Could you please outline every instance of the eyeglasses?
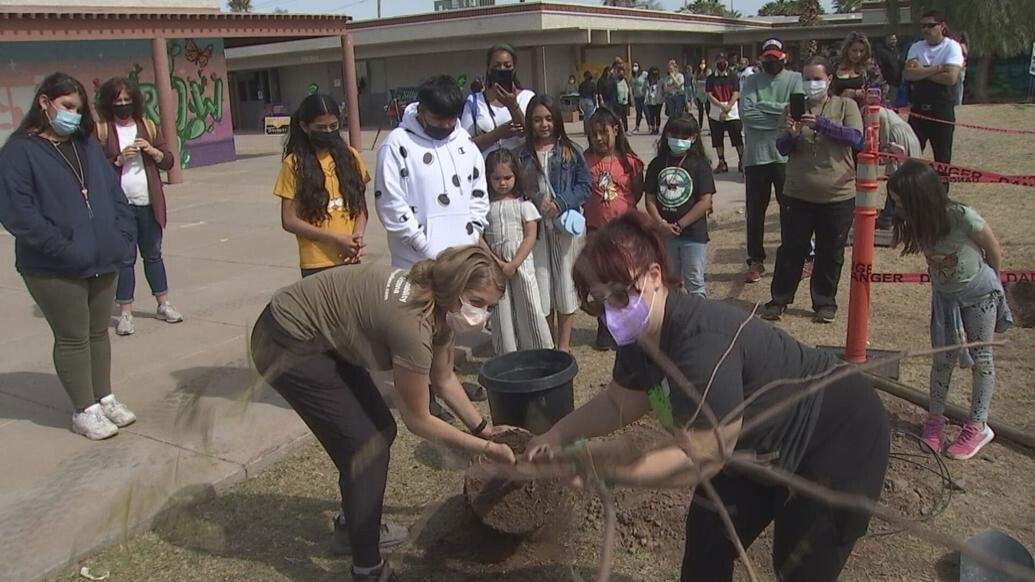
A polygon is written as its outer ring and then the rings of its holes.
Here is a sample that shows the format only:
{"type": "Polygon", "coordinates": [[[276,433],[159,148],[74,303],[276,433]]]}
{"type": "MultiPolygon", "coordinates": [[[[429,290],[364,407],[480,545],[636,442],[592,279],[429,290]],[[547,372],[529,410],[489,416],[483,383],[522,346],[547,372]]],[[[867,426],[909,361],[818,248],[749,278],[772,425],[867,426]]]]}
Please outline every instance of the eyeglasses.
{"type": "Polygon", "coordinates": [[[920,25],[921,29],[929,29],[939,25],[941,23],[933,22],[921,22],[920,25]]]}
{"type": "MultiPolygon", "coordinates": [[[[598,317],[604,312],[605,303],[610,305],[615,308],[622,309],[629,305],[630,295],[635,292],[640,293],[635,284],[612,284],[608,290],[601,294],[591,293],[583,302],[581,306],[582,310],[591,316],[598,317]]],[[[642,275],[633,278],[638,281],[642,275]]]]}

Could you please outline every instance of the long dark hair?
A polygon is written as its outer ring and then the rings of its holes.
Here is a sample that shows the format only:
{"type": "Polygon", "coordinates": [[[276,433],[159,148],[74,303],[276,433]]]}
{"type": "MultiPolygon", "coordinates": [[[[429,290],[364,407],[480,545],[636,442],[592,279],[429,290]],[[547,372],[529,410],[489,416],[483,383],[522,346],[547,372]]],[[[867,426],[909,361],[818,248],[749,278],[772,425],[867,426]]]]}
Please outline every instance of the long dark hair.
{"type": "MultiPolygon", "coordinates": [[[[325,184],[325,175],[318,159],[316,151],[302,127],[303,123],[308,124],[321,115],[329,114],[339,118],[340,112],[338,104],[330,95],[314,94],[305,98],[292,116],[288,138],[284,150],[284,157],[293,156],[298,188],[295,197],[299,217],[310,224],[319,225],[331,218],[328,211],[329,193],[325,184]]],[[[360,174],[358,163],[351,150],[343,142],[330,149],[345,209],[352,218],[365,210],[365,185],[360,174]]]]}
{"type": "Polygon", "coordinates": [[[533,161],[539,171],[544,171],[536,154],[535,137],[532,124],[533,113],[537,107],[544,106],[550,113],[554,124],[552,136],[555,140],[556,146],[560,146],[563,159],[570,161],[580,149],[568,136],[566,132],[559,102],[548,94],[539,94],[531,99],[526,109],[525,120],[525,150],[530,153],[533,161]]]}
{"type": "Polygon", "coordinates": [[[516,197],[521,198],[526,196],[522,181],[520,167],[517,157],[509,150],[505,148],[500,148],[490,153],[486,158],[485,163],[485,170],[491,199],[495,191],[492,185],[491,177],[496,167],[500,165],[504,165],[509,167],[515,177],[515,183],[512,192],[516,197]]]}
{"type": "Polygon", "coordinates": [[[608,106],[601,106],[596,109],[587,122],[587,127],[590,150],[592,151],[592,138],[590,137],[595,130],[612,126],[616,127],[616,135],[614,149],[620,156],[620,162],[624,170],[628,173],[633,172],[633,165],[631,159],[639,159],[629,143],[619,117],[608,106]]]}
{"type": "Polygon", "coordinates": [[[114,101],[124,89],[131,99],[133,107],[132,116],[134,120],[142,120],[144,116],[144,97],[137,83],[125,77],[114,77],[102,84],[98,91],[95,106],[100,121],[109,122],[114,120],[113,105],[114,101]]]}
{"type": "Polygon", "coordinates": [[[933,248],[937,242],[948,234],[951,228],[949,213],[951,208],[957,204],[949,199],[941,178],[929,165],[917,160],[907,160],[888,180],[887,189],[898,197],[901,212],[897,212],[893,222],[894,244],[903,243],[902,255],[923,253],[933,248]]]}
{"type": "Polygon", "coordinates": [[[658,67],[652,66],[648,71],[648,83],[655,83],[660,80],[660,71],[658,67]]]}
{"type": "Polygon", "coordinates": [[[700,133],[700,127],[697,121],[689,114],[684,114],[676,117],[670,117],[664,127],[658,142],[657,151],[659,157],[663,160],[667,160],[673,156],[667,140],[670,134],[691,136],[695,138],[688,153],[692,157],[700,157],[707,160],[708,158],[705,152],[700,133]]]}
{"type": "Polygon", "coordinates": [[[493,86],[487,82],[492,78],[491,71],[492,60],[496,53],[504,52],[510,55],[514,65],[515,74],[513,78],[513,87],[516,92],[523,90],[516,73],[518,62],[518,58],[516,52],[512,46],[504,43],[492,46],[488,50],[486,54],[486,83],[485,88],[490,88],[493,86]]]}
{"type": "Polygon", "coordinates": [[[48,117],[39,103],[39,98],[44,95],[50,100],[75,93],[79,95],[82,102],[82,106],[79,111],[82,116],[80,128],[74,136],[79,137],[91,135],[96,127],[90,107],[90,101],[83,85],[75,78],[60,72],[55,72],[45,78],[39,86],[34,96],[28,111],[23,117],[18,127],[12,135],[23,136],[37,134],[49,128],[50,124],[48,117]]]}

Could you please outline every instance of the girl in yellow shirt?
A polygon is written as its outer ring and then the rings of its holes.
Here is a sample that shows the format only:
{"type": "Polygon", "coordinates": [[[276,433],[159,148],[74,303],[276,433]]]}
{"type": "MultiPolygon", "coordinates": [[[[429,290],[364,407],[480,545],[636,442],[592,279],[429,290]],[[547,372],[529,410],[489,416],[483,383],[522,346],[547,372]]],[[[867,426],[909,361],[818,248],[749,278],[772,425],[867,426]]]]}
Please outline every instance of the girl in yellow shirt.
{"type": "Polygon", "coordinates": [[[329,95],[314,94],[305,98],[292,118],[281,167],[274,189],[274,194],[281,198],[282,229],[297,236],[302,277],[338,266],[359,263],[365,246],[363,237],[368,217],[365,198],[365,185],[371,178],[358,152],[344,142],[340,133],[339,104],[329,95]]]}

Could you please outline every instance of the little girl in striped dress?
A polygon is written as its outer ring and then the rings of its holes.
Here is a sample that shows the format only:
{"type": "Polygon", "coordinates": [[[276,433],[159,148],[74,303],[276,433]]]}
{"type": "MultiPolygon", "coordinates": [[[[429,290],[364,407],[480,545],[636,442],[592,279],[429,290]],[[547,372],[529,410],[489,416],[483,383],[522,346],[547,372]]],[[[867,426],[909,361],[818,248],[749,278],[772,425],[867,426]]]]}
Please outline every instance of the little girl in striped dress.
{"type": "Polygon", "coordinates": [[[485,239],[508,279],[507,289],[491,316],[493,347],[497,355],[519,350],[553,348],[553,342],[542,307],[531,254],[535,245],[540,214],[535,205],[525,197],[521,186],[517,159],[509,150],[500,149],[490,153],[486,160],[490,198],[490,207],[485,239]]]}

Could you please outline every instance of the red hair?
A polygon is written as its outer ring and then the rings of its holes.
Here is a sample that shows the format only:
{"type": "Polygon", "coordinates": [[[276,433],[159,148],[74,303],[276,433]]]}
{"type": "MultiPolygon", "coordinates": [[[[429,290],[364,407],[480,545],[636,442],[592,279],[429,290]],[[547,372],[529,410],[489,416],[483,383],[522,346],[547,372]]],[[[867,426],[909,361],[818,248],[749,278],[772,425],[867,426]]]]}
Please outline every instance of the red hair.
{"type": "Polygon", "coordinates": [[[574,265],[574,280],[581,302],[586,303],[591,286],[601,284],[618,284],[631,286],[635,283],[634,279],[655,263],[659,265],[665,285],[669,288],[677,288],[681,282],[670,273],[664,244],[653,220],[643,212],[632,210],[589,236],[574,265]]]}

